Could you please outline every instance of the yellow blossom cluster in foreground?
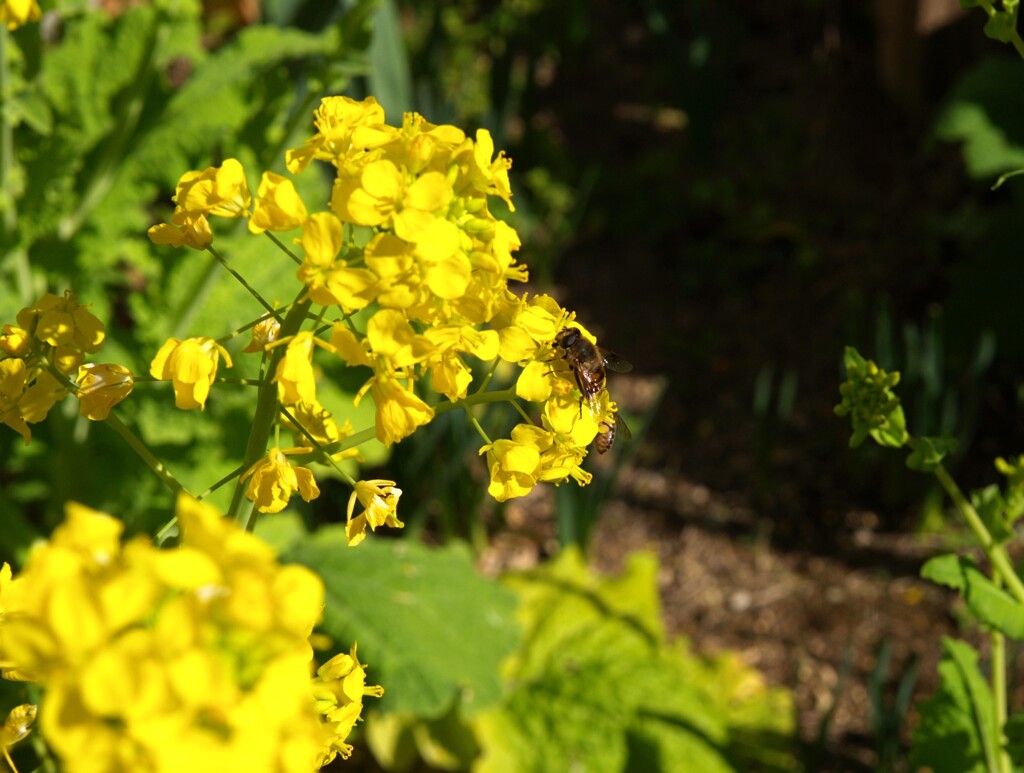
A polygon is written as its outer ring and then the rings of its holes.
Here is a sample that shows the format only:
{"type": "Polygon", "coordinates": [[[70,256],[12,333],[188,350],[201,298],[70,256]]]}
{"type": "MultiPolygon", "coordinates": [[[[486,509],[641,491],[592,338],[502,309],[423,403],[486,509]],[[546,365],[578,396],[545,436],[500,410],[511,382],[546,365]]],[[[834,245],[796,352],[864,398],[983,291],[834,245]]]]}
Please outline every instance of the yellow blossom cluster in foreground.
{"type": "Polygon", "coordinates": [[[324,605],[321,579],[305,567],[278,564],[271,548],[209,507],[184,496],[179,499],[177,516],[183,534],[178,548],[159,550],[145,537],[121,542],[122,522],[80,505],[68,504],[66,519],[47,543],[35,546],[23,571],[15,578],[6,563],[0,571],[0,667],[5,678],[31,681],[45,690],[38,717],[42,733],[68,772],[117,770],[216,773],[228,770],[309,772],[352,749],[344,741],[360,716],[364,695],[381,696],[382,689],[365,685],[365,673],[354,652],[337,655],[312,673],[313,653],[308,639],[324,605]]]}
{"type": "MultiPolygon", "coordinates": [[[[331,417],[317,399],[315,355],[340,357],[347,365],[368,368],[370,374],[354,401],[370,393],[376,409],[375,435],[385,446],[401,441],[434,419],[439,404],[431,395],[468,407],[486,399],[474,386],[474,362],[492,373],[502,361],[523,368],[512,398],[538,404],[539,423],[520,424],[508,439],[483,439],[492,495],[500,500],[527,494],[538,482],[590,481],[581,464],[603,423],[611,425],[616,408],[605,392],[584,409],[570,372],[554,344],[559,331],[577,322],[549,296],[516,296],[508,283],[527,279],[527,269],[512,256],[521,244],[514,229],[490,211],[489,198],[501,198],[511,210],[510,161],[495,150],[489,132],[480,129],[472,139],[455,126],[431,124],[415,113],[406,114],[400,127],[388,125],[376,99],[324,98],[315,116],[316,135],[286,155],[288,172],[302,175],[315,159],[331,165],[335,177],[326,210],[315,211],[302,200],[291,178],[266,171],[253,197],[242,165],[236,160],[184,175],[178,183],[173,218],[149,230],[154,243],[212,249],[211,217],[247,217],[251,233],[297,231],[296,302],[324,307],[312,320],[332,319],[323,336],[309,329],[281,337],[279,324],[263,321],[245,351],[268,353],[284,346],[272,376],[281,406],[301,425],[304,438],[294,449],[270,448],[265,458],[250,468],[248,494],[261,512],[279,512],[295,491],[308,501],[320,492],[310,473],[293,469],[288,456],[309,448],[317,433],[298,414],[331,417]],[[362,311],[357,325],[351,315],[362,311]]],[[[152,363],[151,375],[172,381],[179,408],[203,408],[221,358],[230,366],[228,354],[209,337],[168,341],[152,363]]],[[[362,492],[371,482],[356,488],[349,509],[350,543],[361,540],[366,525],[400,524],[393,508],[401,492],[390,482],[376,498],[362,492]],[[355,502],[363,504],[363,513],[353,516],[355,502]]]]}

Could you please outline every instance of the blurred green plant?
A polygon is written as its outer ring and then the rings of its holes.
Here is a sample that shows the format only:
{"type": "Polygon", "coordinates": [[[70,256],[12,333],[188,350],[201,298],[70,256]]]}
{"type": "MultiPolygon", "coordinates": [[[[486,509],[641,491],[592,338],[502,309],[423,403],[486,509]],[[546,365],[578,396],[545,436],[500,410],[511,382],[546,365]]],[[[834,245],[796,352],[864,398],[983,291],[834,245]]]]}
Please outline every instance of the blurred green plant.
{"type": "Polygon", "coordinates": [[[732,652],[708,657],[696,655],[685,641],[668,642],[662,625],[657,583],[658,562],[648,554],[632,554],[621,576],[608,578],[595,575],[573,548],[537,570],[503,579],[519,598],[518,618],[524,630],[521,646],[502,667],[507,693],[499,705],[466,721],[453,711],[432,722],[408,714],[374,715],[368,720],[368,742],[388,770],[412,770],[418,758],[442,769],[490,772],[564,770],[577,766],[590,771],[784,771],[797,770],[792,696],[787,690],[769,687],[732,652]]]}
{"type": "Polygon", "coordinates": [[[909,434],[900,401],[893,388],[899,383],[899,373],[888,373],[848,346],[845,356],[847,379],[840,388],[842,399],[835,413],[852,417],[851,448],[860,444],[869,436],[884,447],[910,449],[906,462],[911,469],[932,474],[955,505],[990,564],[986,573],[970,556],[947,554],[930,559],[922,568],[922,576],[960,592],[970,612],[988,633],[991,650],[988,681],[978,667],[978,653],[967,643],[944,639],[944,656],[939,671],[942,682],[938,693],[920,705],[921,721],[914,733],[910,761],[913,768],[929,767],[936,772],[978,770],[1006,773],[1014,769],[1010,728],[1019,726],[1024,716],[1008,714],[1006,639],[1024,639],[1024,584],[1010,557],[1008,546],[1018,540],[1013,526],[1024,513],[1024,456],[1014,460],[996,459],[996,469],[1007,478],[1003,488],[994,484],[965,496],[945,467],[942,460],[956,448],[955,440],[947,436],[917,436],[909,434]]]}

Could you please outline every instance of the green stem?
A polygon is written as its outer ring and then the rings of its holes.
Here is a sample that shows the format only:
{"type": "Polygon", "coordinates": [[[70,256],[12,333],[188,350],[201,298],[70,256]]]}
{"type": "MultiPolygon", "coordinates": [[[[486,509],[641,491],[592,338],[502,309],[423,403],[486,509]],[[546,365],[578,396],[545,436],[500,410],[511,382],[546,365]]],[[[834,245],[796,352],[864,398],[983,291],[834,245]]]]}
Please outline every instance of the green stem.
{"type": "Polygon", "coordinates": [[[206,248],[222,266],[226,270],[262,305],[267,312],[280,322],[281,320],[276,309],[264,299],[260,293],[253,287],[248,282],[245,278],[231,267],[223,256],[210,244],[206,248]]]}
{"type": "MultiPolygon", "coordinates": [[[[270,435],[274,427],[278,412],[278,386],[273,380],[278,364],[285,354],[287,347],[279,346],[272,350],[266,371],[266,377],[260,388],[245,455],[241,466],[244,471],[248,471],[265,453],[270,435]]],[[[244,495],[245,485],[239,476],[227,515],[236,519],[246,530],[251,531],[255,524],[251,505],[244,495]]],[[[304,302],[295,302],[282,324],[279,340],[293,336],[298,332],[305,320],[311,304],[308,300],[304,302]]]]}
{"type": "MultiPolygon", "coordinates": [[[[21,304],[26,307],[35,300],[36,293],[33,289],[32,274],[27,251],[18,238],[18,214],[14,191],[15,166],[14,151],[14,128],[10,118],[10,111],[0,109],[0,244],[13,268],[21,304]]],[[[0,25],[0,104],[6,104],[12,95],[13,88],[8,71],[8,53],[9,33],[5,25],[0,25]]]]}
{"type": "Polygon", "coordinates": [[[1006,647],[1005,636],[999,631],[991,631],[991,657],[992,689],[995,719],[994,748],[999,756],[998,761],[999,773],[1012,773],[1012,764],[1005,747],[1005,729],[1008,713],[1007,707],[1006,656],[1006,647]]]}
{"type": "Polygon", "coordinates": [[[112,412],[111,412],[105,421],[136,453],[153,471],[162,482],[175,494],[189,492],[152,453],[139,437],[112,412]]]}
{"type": "Polygon", "coordinates": [[[272,241],[287,255],[298,265],[302,265],[303,260],[296,255],[279,239],[275,235],[269,231],[264,231],[265,235],[272,241]]]}
{"type": "Polygon", "coordinates": [[[964,495],[943,465],[940,463],[935,466],[934,474],[955,504],[989,558],[996,576],[1005,583],[1009,591],[1019,603],[1024,603],[1024,583],[1016,572],[1004,547],[995,542],[980,516],[964,495]]]}

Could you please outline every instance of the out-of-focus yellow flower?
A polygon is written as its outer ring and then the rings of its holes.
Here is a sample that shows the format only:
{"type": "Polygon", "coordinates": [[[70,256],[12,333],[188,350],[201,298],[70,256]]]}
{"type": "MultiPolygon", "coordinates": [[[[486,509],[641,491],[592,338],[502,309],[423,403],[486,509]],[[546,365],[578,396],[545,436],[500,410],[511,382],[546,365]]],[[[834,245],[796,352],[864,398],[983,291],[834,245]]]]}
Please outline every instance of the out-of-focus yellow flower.
{"type": "Polygon", "coordinates": [[[93,421],[101,421],[107,418],[112,407],[124,400],[132,391],[134,383],[133,375],[126,367],[116,364],[104,364],[88,363],[81,366],[79,371],[77,395],[80,401],[80,414],[93,421]]]}
{"type": "Polygon", "coordinates": [[[397,517],[397,505],[402,492],[393,481],[374,479],[376,480],[358,481],[348,503],[347,513],[346,534],[349,547],[354,546],[364,541],[367,525],[373,532],[378,526],[385,525],[397,528],[405,526],[397,517]],[[363,507],[363,511],[358,516],[353,517],[357,500],[363,507]]]}
{"type": "Polygon", "coordinates": [[[53,347],[69,347],[79,352],[95,353],[99,349],[105,337],[105,331],[102,322],[89,312],[89,306],[79,304],[75,295],[68,290],[63,297],[47,293],[34,305],[21,310],[17,316],[19,326],[39,340],[53,347]]]}
{"type": "Polygon", "coordinates": [[[182,534],[180,547],[160,551],[142,537],[121,544],[121,522],[90,509],[69,504],[67,519],[48,542],[35,546],[22,573],[12,579],[9,567],[0,568],[0,664],[6,675],[30,679],[40,688],[40,732],[68,772],[103,770],[214,771],[242,769],[264,773],[307,773],[343,744],[349,730],[330,709],[354,705],[357,717],[363,696],[380,694],[379,688],[367,688],[359,661],[335,660],[318,678],[310,679],[312,651],[308,639],[323,607],[323,585],[314,573],[301,566],[279,566],[270,547],[209,507],[183,496],[176,511],[182,534]]]}
{"type": "Polygon", "coordinates": [[[6,24],[8,30],[13,30],[31,21],[38,21],[41,17],[41,10],[36,0],[0,0],[0,23],[6,24]]]}
{"type": "Polygon", "coordinates": [[[320,666],[313,681],[317,711],[324,716],[333,732],[330,740],[317,762],[320,766],[328,764],[337,754],[346,760],[353,750],[345,741],[361,714],[364,696],[381,697],[385,691],[380,685],[366,686],[365,664],[358,662],[355,643],[350,654],[339,653],[320,666]]]}
{"type": "Polygon", "coordinates": [[[251,478],[246,493],[247,497],[254,502],[258,511],[266,513],[278,513],[286,507],[293,493],[300,493],[304,501],[311,501],[319,496],[320,492],[312,473],[308,468],[291,466],[286,455],[309,452],[307,448],[294,448],[282,450],[277,448],[271,448],[265,457],[250,468],[242,477],[241,481],[251,478]]]}
{"type": "Polygon", "coordinates": [[[305,205],[291,180],[271,172],[264,172],[257,194],[254,210],[248,225],[250,232],[257,234],[267,231],[288,231],[302,226],[308,216],[305,205]]]}
{"type": "Polygon", "coordinates": [[[171,338],[161,347],[151,364],[150,373],[155,379],[172,380],[175,394],[175,404],[180,409],[189,410],[197,407],[204,408],[212,384],[216,378],[220,357],[223,356],[227,367],[232,367],[231,357],[224,347],[210,337],[195,337],[183,340],[171,338]]]}

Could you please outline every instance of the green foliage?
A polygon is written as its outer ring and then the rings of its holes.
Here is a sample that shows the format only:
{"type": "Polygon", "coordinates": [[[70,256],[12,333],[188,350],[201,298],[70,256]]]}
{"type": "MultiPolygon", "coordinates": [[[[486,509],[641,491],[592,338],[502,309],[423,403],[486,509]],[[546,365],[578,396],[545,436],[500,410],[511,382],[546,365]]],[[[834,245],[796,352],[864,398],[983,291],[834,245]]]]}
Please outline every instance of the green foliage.
{"type": "Polygon", "coordinates": [[[857,447],[869,436],[882,446],[891,447],[900,447],[906,444],[909,436],[906,429],[906,422],[899,398],[891,390],[899,381],[899,373],[889,373],[879,367],[872,361],[866,360],[852,347],[847,346],[843,357],[848,379],[839,387],[842,398],[834,413],[841,416],[850,415],[853,429],[849,447],[857,447]]]}
{"type": "Polygon", "coordinates": [[[418,758],[437,768],[488,773],[568,770],[611,771],[694,770],[702,771],[797,770],[793,747],[794,717],[791,696],[784,689],[770,688],[732,652],[706,658],[695,654],[685,642],[667,643],[661,620],[656,580],[657,562],[648,554],[633,554],[623,575],[605,579],[588,570],[578,551],[571,548],[550,564],[526,574],[510,576],[504,580],[519,596],[518,618],[524,629],[522,644],[503,665],[506,693],[503,703],[466,722],[455,708],[429,721],[411,714],[370,717],[366,735],[378,761],[390,770],[411,770],[418,758]]]}
{"type": "MultiPolygon", "coordinates": [[[[169,197],[181,173],[235,155],[256,170],[283,164],[283,147],[300,144],[309,128],[313,105],[327,83],[339,90],[366,68],[367,22],[373,0],[359,0],[334,14],[332,24],[314,33],[291,27],[257,26],[241,29],[225,46],[207,50],[197,0],[172,3],[134,4],[117,17],[93,9],[60,14],[61,35],[49,41],[21,30],[9,39],[10,99],[5,89],[4,118],[12,130],[15,152],[3,186],[9,198],[0,202],[0,306],[5,321],[47,289],[60,294],[69,287],[107,324],[105,355],[143,375],[160,344],[170,336],[185,337],[200,329],[224,336],[254,317],[252,299],[208,256],[153,248],[145,229],[170,215],[169,197]]],[[[10,432],[0,437],[0,451],[13,478],[7,493],[16,507],[56,514],[67,497],[122,515],[132,528],[147,529],[147,512],[167,508],[170,500],[130,451],[110,431],[67,416],[38,429],[32,446],[50,453],[27,452],[10,432]],[[104,484],[107,469],[123,470],[132,484],[121,486],[104,484]],[[53,463],[81,456],[76,465],[53,463]]],[[[247,426],[250,395],[243,386],[210,405],[215,421],[183,414],[170,405],[163,387],[140,388],[119,411],[193,491],[202,491],[229,471],[247,426]]],[[[276,296],[281,265],[265,258],[272,247],[223,236],[217,245],[272,302],[276,296]]],[[[326,180],[312,180],[320,188],[300,191],[312,201],[330,195],[326,180]]],[[[225,375],[241,378],[256,376],[236,357],[236,368],[225,375]]],[[[228,346],[237,353],[240,338],[228,346]]],[[[215,493],[214,504],[227,504],[215,493]]],[[[379,447],[369,458],[380,460],[379,447]]]]}
{"type": "Polygon", "coordinates": [[[967,171],[975,179],[988,180],[1005,172],[1024,167],[1024,98],[1019,87],[1020,63],[1001,59],[985,61],[965,75],[952,90],[938,116],[933,131],[937,139],[961,143],[967,171]]]}
{"type": "Polygon", "coordinates": [[[907,465],[912,469],[922,472],[931,472],[949,454],[955,451],[958,443],[954,438],[940,437],[920,437],[915,439],[912,453],[907,459],[907,465]]]}
{"type": "Polygon", "coordinates": [[[1024,605],[1017,601],[983,574],[972,559],[951,554],[931,558],[922,568],[921,573],[924,578],[956,590],[962,594],[970,610],[982,623],[1015,639],[1024,639],[1024,605]]]}
{"type": "Polygon", "coordinates": [[[310,536],[292,540],[285,554],[286,559],[307,565],[321,576],[327,588],[323,627],[336,641],[358,640],[361,656],[371,663],[373,676],[388,688],[381,705],[383,711],[404,711],[427,717],[441,715],[457,696],[468,715],[497,702],[501,694],[498,665],[518,644],[518,630],[513,620],[516,598],[508,590],[476,573],[467,550],[459,545],[433,550],[409,541],[369,540],[355,549],[348,549],[342,527],[327,527],[310,536]]]}
{"type": "Polygon", "coordinates": [[[935,695],[920,704],[920,722],[913,734],[913,746],[910,756],[910,767],[915,770],[926,767],[937,773],[980,773],[997,770],[995,737],[996,729],[991,692],[977,665],[978,654],[969,644],[943,637],[943,657],[939,667],[941,683],[935,695]]]}
{"type": "Polygon", "coordinates": [[[519,617],[525,629],[524,645],[506,665],[505,672],[511,691],[502,707],[480,716],[475,725],[483,756],[474,769],[482,771],[605,770],[782,770],[795,768],[790,742],[793,726],[792,702],[787,692],[765,687],[758,676],[730,653],[707,659],[694,655],[685,643],[667,644],[660,619],[656,580],[657,564],[649,555],[634,555],[621,578],[603,579],[588,571],[578,552],[566,551],[558,560],[531,573],[506,580],[520,595],[519,617]]]}

